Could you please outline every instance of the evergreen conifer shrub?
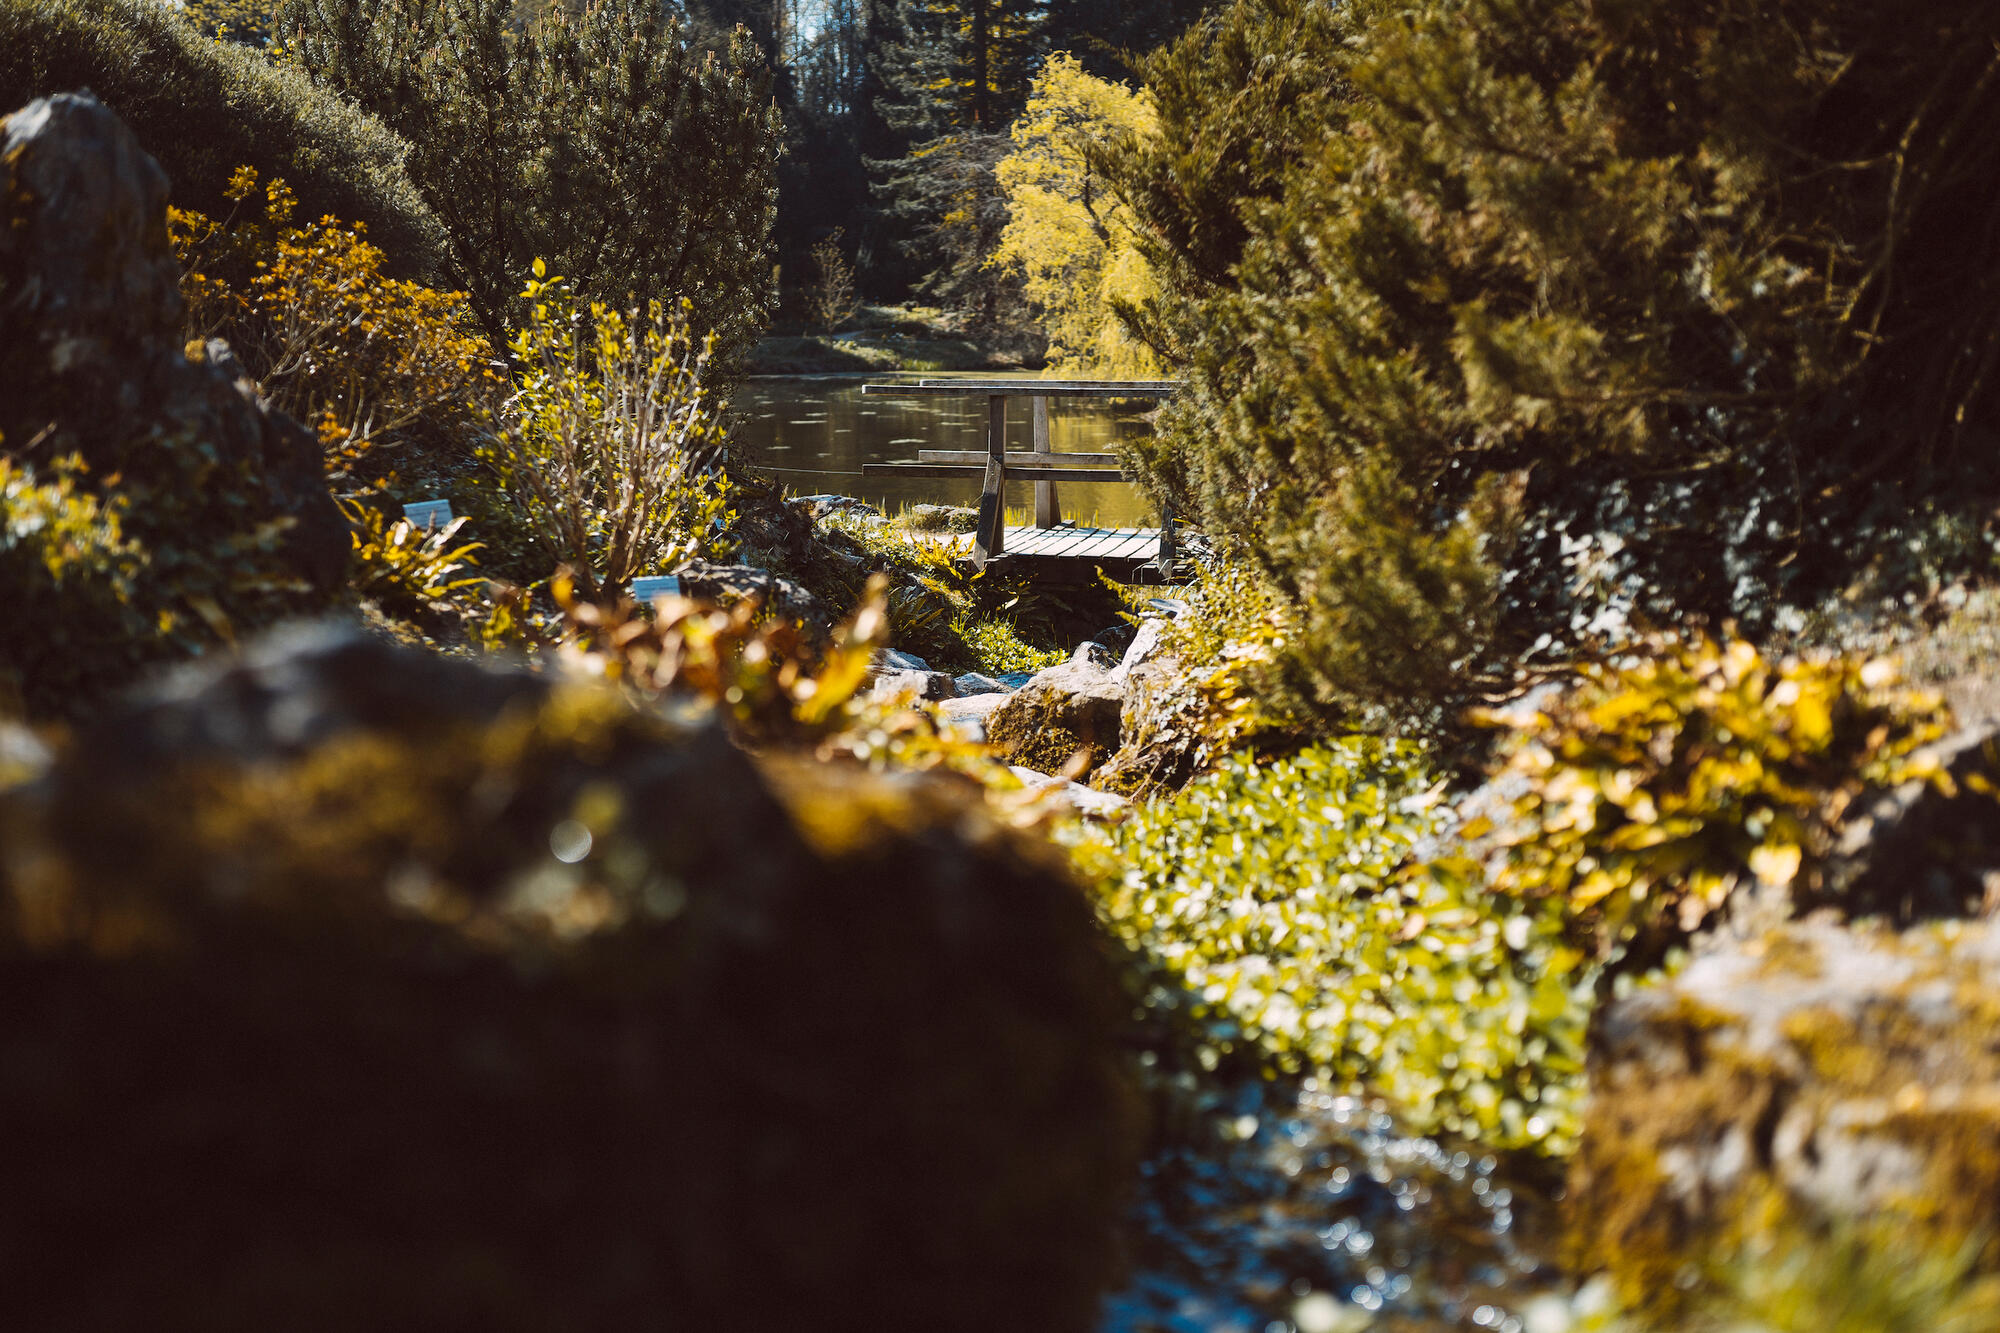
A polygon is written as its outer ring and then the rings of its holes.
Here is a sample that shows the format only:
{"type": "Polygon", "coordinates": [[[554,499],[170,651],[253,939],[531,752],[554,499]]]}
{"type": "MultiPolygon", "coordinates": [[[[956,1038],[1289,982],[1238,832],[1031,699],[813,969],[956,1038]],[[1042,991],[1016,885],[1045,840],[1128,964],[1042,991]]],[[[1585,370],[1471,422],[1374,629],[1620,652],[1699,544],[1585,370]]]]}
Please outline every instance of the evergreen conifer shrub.
{"type": "Polygon", "coordinates": [[[653,299],[691,302],[691,327],[718,333],[720,359],[738,356],[761,332],[775,305],[771,244],[781,126],[759,51],[742,29],[721,54],[698,47],[689,28],[658,4],[620,0],[582,6],[548,5],[526,19],[509,0],[368,0],[290,0],[280,20],[284,36],[315,81],[378,114],[412,143],[411,172],[446,230],[449,283],[465,290],[491,343],[504,347],[519,318],[520,275],[539,257],[588,297],[621,306],[653,299]]]}
{"type": "Polygon", "coordinates": [[[442,234],[405,170],[407,145],[378,120],[327,91],[316,89],[300,72],[245,46],[210,38],[159,0],[9,0],[0,6],[0,115],[39,97],[89,88],[127,124],[172,180],[174,204],[221,219],[231,213],[230,183],[238,168],[248,164],[264,177],[282,177],[293,188],[302,217],[334,216],[365,224],[370,241],[383,249],[390,272],[403,276],[432,276],[440,259],[442,234]]]}
{"type": "Polygon", "coordinates": [[[1246,544],[1300,614],[1299,650],[1325,703],[1421,714],[1507,681],[1524,650],[1562,656],[1613,640],[1628,620],[1761,618],[1777,598],[1816,595],[1853,565],[1838,539],[1865,507],[1905,508],[1924,488],[1993,469],[2000,399],[2000,205],[1990,186],[2000,162],[2000,9],[1970,0],[1924,0],[1890,9],[1862,0],[1560,0],[1528,6],[1513,0],[1238,0],[1151,63],[1162,133],[1110,154],[1163,292],[1135,323],[1190,381],[1144,466],[1152,481],[1246,544]]]}

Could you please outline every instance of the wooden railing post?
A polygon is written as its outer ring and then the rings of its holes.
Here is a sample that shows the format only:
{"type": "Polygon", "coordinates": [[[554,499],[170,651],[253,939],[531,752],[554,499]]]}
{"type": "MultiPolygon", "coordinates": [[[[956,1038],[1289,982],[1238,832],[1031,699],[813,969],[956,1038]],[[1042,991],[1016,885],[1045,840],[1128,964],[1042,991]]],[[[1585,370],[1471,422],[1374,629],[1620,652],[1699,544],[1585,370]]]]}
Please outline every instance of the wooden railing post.
{"type": "MultiPolygon", "coordinates": [[[[1054,481],[1035,481],[1035,523],[1038,528],[1047,529],[1059,526],[1061,522],[1059,502],[1054,481]]],[[[1051,454],[1049,403],[1047,396],[1041,395],[1033,398],[1033,452],[1042,455],[1051,454]]]]}
{"type": "Polygon", "coordinates": [[[1004,553],[1006,464],[1005,451],[1006,395],[990,394],[987,430],[987,461],[974,544],[974,560],[982,568],[991,559],[1004,553]]]}
{"type": "Polygon", "coordinates": [[[1170,501],[1162,506],[1162,523],[1158,556],[1158,562],[1163,577],[1172,578],[1171,564],[1177,558],[1177,549],[1175,525],[1175,512],[1170,501]]]}

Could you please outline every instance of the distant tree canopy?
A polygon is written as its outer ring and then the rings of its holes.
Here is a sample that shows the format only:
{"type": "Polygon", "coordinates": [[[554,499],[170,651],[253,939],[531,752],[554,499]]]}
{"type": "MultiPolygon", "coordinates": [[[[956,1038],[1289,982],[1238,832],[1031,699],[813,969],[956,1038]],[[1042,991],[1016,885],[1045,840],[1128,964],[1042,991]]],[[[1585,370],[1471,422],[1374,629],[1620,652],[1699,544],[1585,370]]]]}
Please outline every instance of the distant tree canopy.
{"type": "Polygon", "coordinates": [[[695,327],[717,331],[726,355],[741,353],[761,330],[773,306],[770,247],[780,130],[764,59],[747,33],[736,33],[720,53],[700,48],[683,22],[648,0],[603,0],[580,8],[551,3],[523,23],[510,0],[289,0],[282,22],[293,52],[315,79],[380,116],[411,143],[410,171],[447,231],[450,277],[466,291],[495,346],[504,346],[525,272],[537,257],[591,296],[621,304],[631,295],[691,301],[695,327]]]}
{"type": "Polygon", "coordinates": [[[1647,0],[1520,5],[1509,0],[1238,0],[1147,66],[1162,132],[1131,136],[1108,159],[1162,290],[1134,327],[1188,374],[1147,472],[1256,557],[1300,613],[1296,652],[1330,707],[1395,710],[1411,697],[1438,708],[1509,681],[1522,653],[1586,651],[1612,623],[1680,615],[1758,619],[1779,599],[1814,597],[1853,568],[1841,540],[1868,506],[1903,505],[1945,477],[2000,475],[2000,6],[1981,0],[1647,0]]]}
{"type": "Polygon", "coordinates": [[[781,165],[777,248],[788,278],[804,281],[815,269],[810,250],[838,229],[849,239],[865,295],[893,300],[916,289],[975,312],[1019,295],[996,288],[998,274],[981,271],[1004,224],[1005,206],[990,167],[1011,149],[1005,131],[1026,102],[1030,83],[1052,53],[1069,49],[1099,77],[1128,77],[1125,53],[1138,56],[1181,31],[1201,10],[1200,0],[679,0],[706,42],[735,22],[747,26],[771,68],[773,92],[784,118],[787,151],[781,165]]]}
{"type": "Polygon", "coordinates": [[[1009,217],[998,244],[997,261],[1020,271],[1026,298],[1039,312],[1049,340],[1049,367],[1058,372],[1118,377],[1156,377],[1161,369],[1151,350],[1130,335],[1116,312],[1119,307],[1141,307],[1156,295],[1151,271],[1138,249],[1132,214],[1107,187],[1090,151],[1097,144],[1120,133],[1143,137],[1157,132],[1157,119],[1147,94],[1087,74],[1077,58],[1062,52],[1050,58],[1035,79],[1025,109],[1009,131],[1014,150],[996,166],[1009,217]]]}

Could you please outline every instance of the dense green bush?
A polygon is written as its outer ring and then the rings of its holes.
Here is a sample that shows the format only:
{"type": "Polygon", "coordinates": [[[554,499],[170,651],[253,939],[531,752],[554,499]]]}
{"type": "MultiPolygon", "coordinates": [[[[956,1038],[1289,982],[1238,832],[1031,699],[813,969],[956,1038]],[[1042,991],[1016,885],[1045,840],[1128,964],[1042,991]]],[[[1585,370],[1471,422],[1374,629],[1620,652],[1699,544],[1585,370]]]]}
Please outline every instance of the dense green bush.
{"type": "Polygon", "coordinates": [[[36,97],[88,87],[128,125],[168,174],[175,204],[221,219],[232,212],[229,184],[238,168],[249,164],[265,177],[282,177],[296,194],[304,219],[332,215],[366,224],[369,240],[385,249],[392,272],[434,276],[441,258],[442,232],[405,172],[406,145],[372,116],[314,86],[303,75],[245,47],[208,38],[158,0],[8,0],[0,6],[0,115],[36,97]]]}
{"type": "Polygon", "coordinates": [[[741,355],[766,324],[776,299],[770,245],[780,129],[760,55],[740,31],[722,55],[700,49],[667,7],[636,0],[542,7],[526,22],[513,0],[290,0],[281,21],[290,49],[319,83],[372,110],[411,141],[411,173],[447,231],[450,282],[466,291],[494,346],[504,346],[517,323],[521,275],[539,258],[588,297],[619,307],[654,299],[692,302],[690,322],[697,333],[717,332],[724,362],[741,355]]]}
{"type": "Polygon", "coordinates": [[[1560,905],[1487,889],[1476,865],[1447,858],[1418,859],[1446,824],[1432,776],[1412,746],[1352,738],[1265,765],[1233,758],[1171,800],[1143,805],[1107,836],[1114,854],[1101,868],[1101,911],[1113,931],[1133,945],[1155,977],[1146,1001],[1162,1013],[1192,1010],[1201,1065],[1316,1074],[1337,1090],[1385,1094],[1420,1132],[1444,1130],[1495,1143],[1567,1152],[1577,1132],[1591,972],[1581,952],[1565,943],[1560,905]]]}
{"type": "Polygon", "coordinates": [[[1527,6],[1512,0],[1238,0],[1150,65],[1163,133],[1112,155],[1164,295],[1136,317],[1138,330],[1186,371],[1190,384],[1143,465],[1156,488],[1179,491],[1216,529],[1241,536],[1302,613],[1297,646],[1326,703],[1416,712],[1507,680],[1524,649],[1561,656],[1640,617],[1763,615],[1772,596],[1813,596],[1855,564],[1840,540],[1865,506],[1908,507],[1911,491],[1966,471],[1992,476],[2000,404],[2000,227],[1990,183],[2000,166],[1999,10],[1981,0],[1928,0],[1888,9],[1870,0],[1566,0],[1527,6]]]}

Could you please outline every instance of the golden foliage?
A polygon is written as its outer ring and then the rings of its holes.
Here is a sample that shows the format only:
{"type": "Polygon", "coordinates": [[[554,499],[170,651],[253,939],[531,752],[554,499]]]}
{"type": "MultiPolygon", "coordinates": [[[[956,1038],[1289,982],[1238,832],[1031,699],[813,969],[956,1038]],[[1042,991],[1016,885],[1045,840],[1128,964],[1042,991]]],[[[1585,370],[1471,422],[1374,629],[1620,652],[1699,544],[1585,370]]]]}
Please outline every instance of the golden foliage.
{"type": "Polygon", "coordinates": [[[556,654],[573,674],[610,681],[649,699],[675,695],[707,701],[727,718],[738,735],[754,741],[803,740],[821,737],[850,722],[857,713],[856,697],[877,648],[887,644],[889,624],[879,575],[853,615],[824,643],[791,621],[763,616],[759,599],[748,596],[726,610],[674,595],[656,599],[649,615],[629,598],[595,602],[582,597],[574,577],[565,570],[550,585],[566,624],[556,654]]]}
{"type": "Polygon", "coordinates": [[[364,502],[348,501],[341,505],[353,531],[353,558],[350,568],[350,586],[361,596],[374,600],[384,611],[403,616],[423,617],[442,610],[461,595],[488,582],[483,576],[465,574],[481,544],[476,542],[453,545],[453,540],[469,520],[460,518],[436,530],[421,530],[404,518],[389,519],[380,509],[364,502]]]}
{"type": "Polygon", "coordinates": [[[190,339],[226,338],[273,404],[316,429],[327,449],[328,472],[335,484],[354,488],[384,479],[389,467],[368,455],[384,442],[410,442],[449,454],[469,454],[486,404],[498,383],[492,351],[473,325],[466,297],[385,276],[383,251],[366,240],[364,227],[327,217],[306,225],[294,225],[295,197],[283,180],[273,178],[260,189],[256,171],[242,166],[227,191],[242,212],[217,220],[195,212],[170,209],[169,230],[182,271],[190,339]]]}
{"type": "Polygon", "coordinates": [[[1036,78],[1024,112],[1009,131],[1016,148],[996,168],[1011,212],[994,262],[1020,267],[1028,299],[1043,313],[1052,371],[1126,377],[1157,376],[1161,370],[1150,349],[1127,334],[1116,310],[1144,304],[1157,294],[1154,278],[1136,243],[1131,214],[1109,191],[1086,151],[1089,144],[1115,134],[1153,135],[1158,123],[1149,95],[1089,75],[1071,54],[1061,53],[1051,58],[1036,78]]]}
{"type": "Polygon", "coordinates": [[[660,301],[624,313],[596,301],[580,311],[570,286],[537,259],[523,296],[529,305],[529,323],[514,335],[510,350],[522,370],[487,457],[543,544],[592,597],[648,572],[673,568],[700,552],[712,533],[727,526],[729,478],[711,464],[726,436],[726,402],[705,383],[717,336],[696,337],[689,324],[692,306],[685,301],[670,314],[660,301]]]}
{"type": "Polygon", "coordinates": [[[814,322],[830,334],[853,317],[857,304],[854,269],[841,251],[842,229],[836,229],[833,233],[812,247],[810,252],[815,272],[815,280],[807,295],[814,322]]]}
{"type": "Polygon", "coordinates": [[[1496,835],[1511,850],[1499,886],[1518,893],[1561,895],[1606,956],[1648,930],[1691,932],[1721,909],[1737,887],[1759,882],[1784,892],[1813,888],[1845,810],[1866,788],[1922,778],[1949,780],[1920,747],[1942,735],[1944,714],[1937,696],[1900,687],[1891,663],[1848,658],[1768,660],[1746,641],[1719,642],[1703,637],[1659,643],[1644,657],[1584,669],[1582,684],[1521,722],[1506,749],[1505,770],[1521,782],[1513,826],[1496,835]]]}

